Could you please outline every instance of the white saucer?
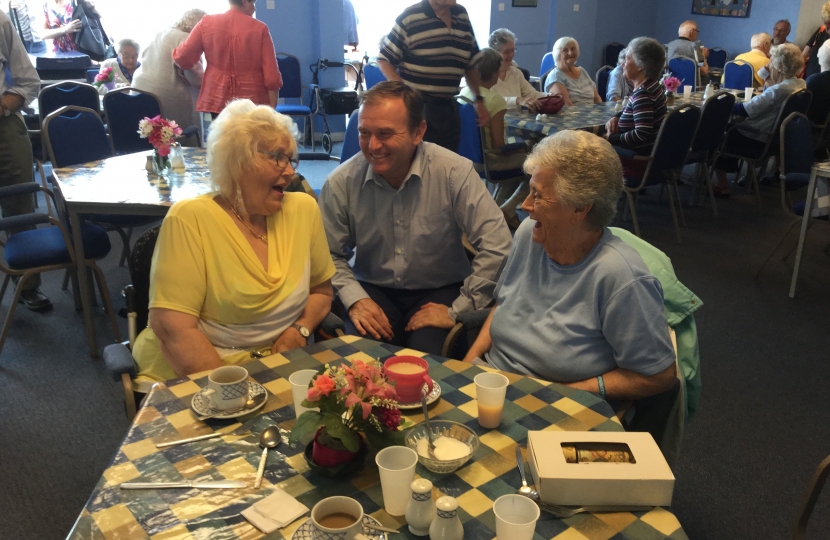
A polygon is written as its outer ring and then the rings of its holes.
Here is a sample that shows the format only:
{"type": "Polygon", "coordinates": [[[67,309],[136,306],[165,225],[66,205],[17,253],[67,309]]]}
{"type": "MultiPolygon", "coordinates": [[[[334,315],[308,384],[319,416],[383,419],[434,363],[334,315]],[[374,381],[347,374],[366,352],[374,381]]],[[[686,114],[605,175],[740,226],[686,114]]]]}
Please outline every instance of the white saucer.
{"type": "MultiPolygon", "coordinates": [[[[212,415],[220,411],[212,407],[210,399],[204,395],[208,388],[203,388],[193,396],[191,403],[191,408],[200,416],[212,415]]],[[[252,408],[230,413],[218,414],[213,418],[217,419],[231,419],[243,416],[264,406],[267,401],[267,398],[252,408]]],[[[249,398],[264,393],[267,395],[267,390],[261,385],[254,381],[248,381],[249,398]]]]}
{"type": "MultiPolygon", "coordinates": [[[[314,529],[311,519],[309,518],[295,531],[290,540],[312,540],[313,538],[312,534],[314,529]]],[[[371,540],[387,540],[387,536],[385,532],[364,528],[363,534],[371,540]]],[[[370,516],[364,514],[363,519],[363,524],[369,523],[380,526],[381,524],[377,520],[370,516]]]]}
{"type": "MultiPolygon", "coordinates": [[[[440,384],[434,381],[433,384],[433,390],[426,395],[426,403],[429,405],[435,402],[440,398],[442,390],[440,384]]],[[[419,401],[414,403],[398,403],[398,408],[402,410],[412,410],[421,408],[421,403],[419,401]]],[[[428,388],[427,384],[425,383],[422,391],[426,392],[428,388]]]]}

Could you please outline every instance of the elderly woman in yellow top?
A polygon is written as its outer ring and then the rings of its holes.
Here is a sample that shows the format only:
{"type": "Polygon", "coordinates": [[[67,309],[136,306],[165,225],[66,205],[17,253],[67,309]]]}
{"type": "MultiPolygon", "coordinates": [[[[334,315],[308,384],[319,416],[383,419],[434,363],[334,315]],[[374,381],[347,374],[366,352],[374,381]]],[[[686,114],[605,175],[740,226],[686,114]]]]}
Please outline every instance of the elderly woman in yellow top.
{"type": "Polygon", "coordinates": [[[296,127],[287,117],[266,106],[256,106],[249,99],[231,102],[211,125],[208,141],[208,165],[216,192],[173,204],[161,228],[151,268],[149,327],[139,335],[133,350],[139,368],[137,389],[141,390],[144,382],[164,380],[251,359],[251,351],[276,353],[306,345],[309,332],[320,324],[329,311],[333,296],[331,279],[335,272],[316,201],[306,194],[283,192],[295,173],[296,127]]]}

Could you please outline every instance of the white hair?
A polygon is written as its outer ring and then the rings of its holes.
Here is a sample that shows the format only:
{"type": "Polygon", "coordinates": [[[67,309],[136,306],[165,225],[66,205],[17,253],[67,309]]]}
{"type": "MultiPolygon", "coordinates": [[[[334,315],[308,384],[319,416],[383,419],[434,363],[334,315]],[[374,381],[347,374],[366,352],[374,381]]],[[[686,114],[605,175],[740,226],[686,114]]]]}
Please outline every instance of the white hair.
{"type": "Polygon", "coordinates": [[[822,71],[830,70],[830,40],[827,40],[819,49],[817,53],[817,57],[822,71]]]}
{"type": "Polygon", "coordinates": [[[560,57],[562,50],[570,44],[574,44],[576,49],[577,59],[579,55],[579,43],[572,37],[566,36],[560,38],[555,42],[552,50],[552,54],[556,67],[561,69],[560,61],[560,57]]]}

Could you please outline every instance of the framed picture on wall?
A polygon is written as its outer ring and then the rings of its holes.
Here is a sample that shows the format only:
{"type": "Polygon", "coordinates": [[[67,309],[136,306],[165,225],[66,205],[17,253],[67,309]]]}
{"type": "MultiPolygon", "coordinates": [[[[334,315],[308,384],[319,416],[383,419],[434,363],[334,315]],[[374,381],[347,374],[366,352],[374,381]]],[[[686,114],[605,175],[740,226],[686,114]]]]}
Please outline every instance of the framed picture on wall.
{"type": "Polygon", "coordinates": [[[512,0],[512,6],[515,7],[537,7],[537,1],[539,0],[512,0]]]}
{"type": "Polygon", "coordinates": [[[749,18],[751,0],[693,0],[692,13],[697,14],[726,17],[749,18]]]}

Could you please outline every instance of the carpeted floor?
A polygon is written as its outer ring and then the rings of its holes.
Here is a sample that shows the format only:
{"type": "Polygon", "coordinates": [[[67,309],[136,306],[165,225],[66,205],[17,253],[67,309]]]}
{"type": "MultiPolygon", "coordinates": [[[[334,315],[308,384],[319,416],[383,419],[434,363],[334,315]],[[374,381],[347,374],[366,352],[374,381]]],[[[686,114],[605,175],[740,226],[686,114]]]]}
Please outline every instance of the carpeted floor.
{"type": "MultiPolygon", "coordinates": [[[[764,216],[759,218],[753,196],[741,194],[719,203],[721,218],[714,218],[709,207],[687,208],[683,245],[676,245],[668,207],[657,202],[656,190],[641,199],[641,223],[644,237],[671,256],[679,278],[703,299],[705,305],[697,313],[703,376],[701,410],[688,427],[677,476],[673,509],[691,539],[766,539],[789,538],[802,495],[816,465],[830,453],[827,404],[830,375],[830,258],[822,252],[830,240],[827,225],[816,226],[810,233],[796,299],[787,298],[792,259],[785,263],[774,257],[757,281],[752,276],[786,224],[777,202],[777,191],[766,188],[764,216]]],[[[101,362],[87,356],[81,315],[75,312],[70,291],[60,291],[61,273],[44,275],[44,289],[56,306],[52,312],[38,315],[21,308],[15,315],[10,335],[0,358],[0,539],[55,539],[65,537],[127,429],[119,386],[107,376],[101,362]]],[[[118,307],[122,304],[119,291],[129,281],[127,269],[116,267],[120,241],[113,235],[113,251],[101,264],[118,307]]],[[[811,538],[822,538],[830,528],[830,495],[821,496],[809,530],[811,538]]],[[[301,171],[317,189],[335,163],[303,163],[301,171]]],[[[106,317],[98,308],[95,317],[100,347],[112,339],[106,317]]],[[[5,314],[9,300],[8,294],[1,308],[5,314]]],[[[786,249],[796,241],[793,234],[786,249]]]]}

